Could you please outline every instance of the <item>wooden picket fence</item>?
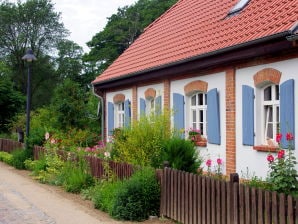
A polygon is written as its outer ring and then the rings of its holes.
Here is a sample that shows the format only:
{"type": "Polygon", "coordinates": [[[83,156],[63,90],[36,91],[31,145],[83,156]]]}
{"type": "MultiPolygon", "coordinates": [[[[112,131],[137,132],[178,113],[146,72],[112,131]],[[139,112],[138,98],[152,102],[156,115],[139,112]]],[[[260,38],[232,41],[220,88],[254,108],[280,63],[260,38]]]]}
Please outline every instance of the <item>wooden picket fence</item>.
{"type": "Polygon", "coordinates": [[[249,224],[253,223],[264,224],[291,224],[298,223],[298,198],[263,190],[250,187],[239,183],[239,178],[232,178],[236,182],[232,181],[217,180],[210,177],[196,175],[176,170],[165,168],[162,173],[161,196],[161,201],[160,214],[167,217],[182,223],[187,224],[249,224]]]}
{"type": "Polygon", "coordinates": [[[15,141],[8,139],[4,139],[0,138],[0,151],[4,151],[10,153],[14,150],[17,149],[24,148],[25,144],[17,141],[15,141]]]}
{"type": "MultiPolygon", "coordinates": [[[[161,192],[160,215],[161,215],[185,224],[274,224],[291,224],[298,223],[298,198],[264,190],[255,188],[239,183],[239,178],[237,174],[232,174],[229,181],[215,179],[211,177],[197,175],[181,171],[168,168],[161,170],[157,170],[157,176],[161,185],[161,192]]],[[[92,175],[97,178],[105,178],[107,174],[104,168],[108,163],[109,167],[118,178],[122,179],[130,177],[136,169],[132,165],[105,160],[95,157],[87,156],[86,158],[90,165],[92,175]]],[[[4,139],[0,139],[0,150],[8,152],[24,146],[22,143],[4,139]]],[[[37,159],[46,149],[35,145],[34,150],[34,158],[37,159]]]]}

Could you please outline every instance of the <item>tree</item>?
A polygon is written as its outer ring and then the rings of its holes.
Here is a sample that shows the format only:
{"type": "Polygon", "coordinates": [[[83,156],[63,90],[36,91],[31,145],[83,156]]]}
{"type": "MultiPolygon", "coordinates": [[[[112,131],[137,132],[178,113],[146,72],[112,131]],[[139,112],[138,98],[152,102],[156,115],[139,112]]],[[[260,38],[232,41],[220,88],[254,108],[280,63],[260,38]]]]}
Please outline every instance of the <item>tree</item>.
{"type": "Polygon", "coordinates": [[[96,34],[87,44],[92,49],[89,53],[84,55],[83,60],[89,64],[89,66],[95,68],[89,70],[95,72],[94,76],[99,75],[95,73],[100,73],[110,65],[123,51],[127,49],[142,32],[145,27],[146,27],[163,13],[178,0],[139,0],[137,3],[129,7],[127,6],[118,9],[117,13],[108,18],[108,22],[103,31],[96,34]]]}
{"type": "Polygon", "coordinates": [[[81,47],[77,44],[72,41],[68,40],[64,40],[58,43],[58,57],[56,60],[56,62],[58,66],[57,73],[61,80],[68,78],[76,82],[82,83],[82,76],[83,64],[82,62],[83,48],[81,47]]]}
{"type": "MultiPolygon", "coordinates": [[[[60,22],[60,13],[54,12],[54,4],[49,0],[29,0],[23,3],[19,0],[16,4],[5,1],[0,3],[0,58],[11,70],[11,77],[15,84],[17,89],[26,95],[26,71],[24,61],[21,59],[27,48],[31,48],[38,59],[38,61],[33,64],[33,69],[35,78],[32,79],[32,85],[37,88],[32,88],[32,94],[35,95],[38,87],[45,85],[47,88],[46,82],[52,82],[57,79],[54,79],[55,73],[52,72],[53,68],[51,68],[49,72],[45,72],[49,67],[54,66],[49,55],[54,53],[58,43],[68,35],[68,31],[64,27],[63,23],[60,22]]],[[[40,102],[32,100],[32,104],[40,102]]]]}
{"type": "Polygon", "coordinates": [[[8,125],[14,116],[15,116],[22,108],[23,103],[24,105],[25,99],[20,92],[16,91],[13,87],[13,83],[7,78],[3,77],[1,77],[0,82],[0,132],[7,132],[9,129],[8,125]]]}

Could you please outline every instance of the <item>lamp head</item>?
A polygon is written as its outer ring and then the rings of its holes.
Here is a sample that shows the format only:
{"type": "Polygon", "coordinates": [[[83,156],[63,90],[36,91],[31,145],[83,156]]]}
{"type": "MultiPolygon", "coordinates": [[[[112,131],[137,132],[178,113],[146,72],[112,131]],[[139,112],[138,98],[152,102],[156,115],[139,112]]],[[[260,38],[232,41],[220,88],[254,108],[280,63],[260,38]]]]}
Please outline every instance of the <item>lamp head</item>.
{"type": "Polygon", "coordinates": [[[33,55],[33,51],[30,49],[29,48],[26,52],[26,53],[22,58],[22,60],[26,60],[27,62],[31,62],[37,60],[34,54],[33,55]]]}

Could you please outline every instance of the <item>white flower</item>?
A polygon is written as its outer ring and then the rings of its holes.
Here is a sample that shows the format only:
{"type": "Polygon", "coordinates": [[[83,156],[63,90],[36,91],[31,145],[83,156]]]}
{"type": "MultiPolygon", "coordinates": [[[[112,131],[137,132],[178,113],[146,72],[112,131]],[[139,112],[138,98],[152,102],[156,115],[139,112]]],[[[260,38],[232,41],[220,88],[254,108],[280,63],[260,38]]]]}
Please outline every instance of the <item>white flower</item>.
{"type": "Polygon", "coordinates": [[[46,132],[45,135],[45,140],[47,140],[51,137],[50,136],[49,132],[46,132]]]}
{"type": "Polygon", "coordinates": [[[106,158],[110,158],[110,153],[108,152],[104,152],[105,159],[106,158]]]}

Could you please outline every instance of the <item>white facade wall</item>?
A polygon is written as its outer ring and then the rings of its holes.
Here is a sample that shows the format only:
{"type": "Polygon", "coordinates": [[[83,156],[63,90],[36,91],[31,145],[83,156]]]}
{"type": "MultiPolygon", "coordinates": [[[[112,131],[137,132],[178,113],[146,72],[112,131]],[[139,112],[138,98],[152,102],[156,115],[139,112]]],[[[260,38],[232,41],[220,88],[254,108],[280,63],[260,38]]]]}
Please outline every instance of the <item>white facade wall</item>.
{"type": "MultiPolygon", "coordinates": [[[[282,73],[281,77],[280,84],[289,79],[295,79],[295,99],[298,99],[298,59],[296,58],[294,59],[288,60],[274,63],[255,66],[236,70],[236,171],[241,177],[241,173],[246,173],[247,169],[251,175],[253,175],[264,178],[267,176],[268,168],[268,164],[267,159],[268,152],[262,152],[254,150],[252,146],[246,146],[242,145],[242,85],[248,85],[254,88],[254,83],[253,76],[258,72],[263,69],[268,68],[272,68],[278,70],[282,73]]],[[[298,102],[295,106],[295,130],[296,136],[298,133],[298,102]]],[[[258,105],[255,105],[255,133],[257,128],[259,128],[261,124],[257,123],[259,121],[260,113],[257,112],[256,107],[258,105]]],[[[296,142],[294,154],[298,159],[298,152],[297,137],[295,142],[296,142]]],[[[257,146],[259,142],[257,136],[255,139],[255,143],[257,146]]],[[[255,88],[255,92],[256,98],[258,95],[256,89],[255,88]]]]}
{"type": "MultiPolygon", "coordinates": [[[[195,77],[182,80],[179,80],[171,82],[170,101],[171,109],[173,106],[173,93],[179,93],[185,96],[184,90],[184,86],[193,81],[200,80],[208,83],[208,91],[213,88],[217,88],[219,94],[220,114],[220,121],[221,145],[210,144],[208,142],[206,147],[197,147],[199,153],[205,159],[203,164],[205,171],[206,169],[205,161],[210,158],[215,166],[217,158],[223,159],[223,172],[225,172],[226,150],[225,148],[226,144],[226,119],[225,115],[226,113],[226,109],[225,96],[226,98],[225,89],[225,72],[220,73],[216,73],[208,75],[195,77]]],[[[189,112],[188,108],[185,108],[185,127],[187,130],[190,126],[189,117],[189,112]]],[[[173,117],[172,119],[172,125],[173,123],[173,117]]],[[[187,97],[184,98],[187,100],[187,97]]]]}

